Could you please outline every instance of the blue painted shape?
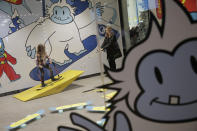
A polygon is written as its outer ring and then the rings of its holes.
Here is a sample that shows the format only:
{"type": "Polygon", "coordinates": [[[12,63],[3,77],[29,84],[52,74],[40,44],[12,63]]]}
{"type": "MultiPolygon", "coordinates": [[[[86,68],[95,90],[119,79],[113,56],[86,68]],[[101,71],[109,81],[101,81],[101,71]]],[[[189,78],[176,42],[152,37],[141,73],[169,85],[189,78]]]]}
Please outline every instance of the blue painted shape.
{"type": "Polygon", "coordinates": [[[20,23],[17,21],[21,19],[17,16],[15,18],[11,19],[14,26],[15,27],[9,27],[11,31],[12,32],[8,34],[10,34],[15,32],[20,29],[20,23]]]}
{"type": "Polygon", "coordinates": [[[80,14],[81,13],[89,7],[89,3],[88,0],[83,1],[79,0],[74,0],[74,2],[71,0],[66,0],[67,3],[74,7],[76,7],[75,14],[76,15],[80,14]]]}
{"type": "Polygon", "coordinates": [[[103,126],[106,121],[106,119],[104,117],[102,120],[98,121],[97,122],[98,125],[103,126]]]}
{"type": "MultiPolygon", "coordinates": [[[[98,24],[98,27],[99,35],[103,37],[105,36],[105,30],[106,26],[102,24],[98,24]]],[[[116,36],[117,40],[118,40],[118,39],[120,35],[120,34],[117,30],[113,29],[112,30],[116,36]]]]}
{"type": "Polygon", "coordinates": [[[189,14],[191,15],[193,20],[196,21],[197,21],[197,12],[193,12],[189,14]]]}
{"type": "Polygon", "coordinates": [[[5,51],[4,49],[5,49],[4,43],[1,37],[0,40],[0,58],[4,57],[4,55],[3,55],[5,51]]]}
{"type": "Polygon", "coordinates": [[[92,106],[86,106],[86,110],[91,111],[92,111],[94,107],[92,106]]]}
{"type": "Polygon", "coordinates": [[[41,111],[40,109],[37,113],[41,115],[42,115],[46,112],[45,111],[43,108],[41,111]]]}
{"type": "MultiPolygon", "coordinates": [[[[75,14],[76,15],[80,14],[81,13],[89,7],[89,3],[88,0],[84,1],[78,0],[66,0],[66,4],[67,3],[73,7],[76,7],[75,14]]],[[[51,0],[52,3],[56,3],[60,0],[51,0]]]]}
{"type": "Polygon", "coordinates": [[[53,112],[54,111],[56,111],[56,107],[50,107],[49,110],[53,112]]]}
{"type": "Polygon", "coordinates": [[[53,3],[56,3],[60,0],[49,0],[53,3]]]}
{"type": "MultiPolygon", "coordinates": [[[[91,35],[93,36],[90,36],[86,39],[82,41],[82,42],[84,46],[87,51],[83,53],[78,56],[72,53],[69,53],[68,50],[65,50],[65,54],[71,59],[72,59],[72,62],[62,65],[61,66],[57,64],[54,65],[56,66],[50,65],[51,69],[52,68],[54,76],[58,75],[60,73],[72,64],[83,57],[88,54],[96,48],[97,44],[97,40],[95,35],[91,35]]],[[[40,81],[41,74],[39,69],[40,68],[36,67],[30,72],[30,76],[33,80],[40,81]]],[[[50,79],[50,73],[48,69],[44,69],[45,74],[44,75],[44,80],[46,80],[50,79]]]]}

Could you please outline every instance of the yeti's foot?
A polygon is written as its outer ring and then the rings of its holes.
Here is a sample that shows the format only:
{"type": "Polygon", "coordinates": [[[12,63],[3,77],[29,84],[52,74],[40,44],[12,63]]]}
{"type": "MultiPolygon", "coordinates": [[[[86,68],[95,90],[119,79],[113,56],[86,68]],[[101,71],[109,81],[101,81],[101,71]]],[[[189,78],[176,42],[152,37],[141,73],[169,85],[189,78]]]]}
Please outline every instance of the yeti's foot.
{"type": "Polygon", "coordinates": [[[78,56],[82,54],[88,50],[85,49],[83,50],[79,51],[81,52],[75,53],[73,53],[77,56],[78,56]]]}

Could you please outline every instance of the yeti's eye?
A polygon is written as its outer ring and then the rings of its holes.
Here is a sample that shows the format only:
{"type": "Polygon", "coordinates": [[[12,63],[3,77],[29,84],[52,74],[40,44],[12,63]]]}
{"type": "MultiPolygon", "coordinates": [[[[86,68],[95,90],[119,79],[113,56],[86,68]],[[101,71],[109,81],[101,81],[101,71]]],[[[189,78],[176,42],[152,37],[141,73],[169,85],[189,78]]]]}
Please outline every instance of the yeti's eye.
{"type": "Polygon", "coordinates": [[[65,14],[64,10],[63,12],[63,16],[65,14]]]}
{"type": "Polygon", "coordinates": [[[158,82],[161,84],[163,83],[163,80],[162,75],[158,67],[155,67],[154,70],[155,76],[158,82]]]}
{"type": "Polygon", "coordinates": [[[197,75],[197,61],[195,57],[193,56],[191,56],[190,59],[191,65],[193,70],[197,75]]]}
{"type": "Polygon", "coordinates": [[[57,15],[57,10],[55,10],[55,14],[57,15]]]}

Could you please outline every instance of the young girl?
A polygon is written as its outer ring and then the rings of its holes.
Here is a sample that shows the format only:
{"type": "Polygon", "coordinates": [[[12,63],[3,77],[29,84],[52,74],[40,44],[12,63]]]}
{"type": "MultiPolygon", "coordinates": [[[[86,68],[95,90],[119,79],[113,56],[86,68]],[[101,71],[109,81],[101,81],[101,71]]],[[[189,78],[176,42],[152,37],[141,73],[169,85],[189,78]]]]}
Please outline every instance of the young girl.
{"type": "Polygon", "coordinates": [[[50,73],[50,77],[52,81],[54,81],[58,79],[54,78],[52,69],[51,68],[47,62],[48,59],[49,61],[49,63],[52,64],[52,62],[48,55],[47,55],[45,50],[45,46],[41,44],[40,43],[37,47],[37,58],[36,63],[40,70],[41,74],[41,81],[42,87],[45,87],[46,85],[44,82],[44,69],[42,68],[46,68],[49,69],[50,73]]]}

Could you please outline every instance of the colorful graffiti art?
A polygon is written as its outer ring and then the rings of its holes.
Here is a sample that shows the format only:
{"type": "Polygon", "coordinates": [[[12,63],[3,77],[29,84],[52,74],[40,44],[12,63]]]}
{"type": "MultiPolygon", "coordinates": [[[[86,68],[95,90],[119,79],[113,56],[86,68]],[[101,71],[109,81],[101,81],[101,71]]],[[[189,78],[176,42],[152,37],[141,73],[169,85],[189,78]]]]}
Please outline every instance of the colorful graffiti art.
{"type": "MultiPolygon", "coordinates": [[[[85,15],[83,14],[87,12],[84,10],[90,10],[88,5],[87,7],[87,5],[88,1],[85,1],[85,4],[81,4],[81,6],[79,6],[81,2],[80,0],[73,3],[69,0],[67,4],[65,0],[61,1],[56,2],[54,0],[54,4],[50,5],[52,6],[47,9],[47,17],[42,22],[37,24],[33,29],[29,35],[26,41],[26,48],[27,54],[31,59],[35,59],[36,51],[36,44],[43,43],[47,46],[47,44],[50,45],[51,50],[50,51],[50,56],[55,66],[51,66],[54,71],[56,76],[58,74],[66,68],[78,60],[88,54],[96,48],[97,44],[96,33],[95,35],[91,34],[86,38],[82,39],[80,34],[80,30],[87,27],[95,21],[95,19],[89,22],[91,23],[87,23],[83,26],[77,24],[82,22],[75,20],[81,15],[85,15]],[[36,42],[34,38],[34,37],[36,33],[37,33],[44,30],[43,29],[47,30],[44,33],[45,37],[41,36],[40,37],[36,37],[36,42]],[[67,33],[71,28],[72,32],[68,33],[67,33]],[[75,6],[76,10],[73,10],[75,6]],[[59,45],[64,45],[62,46],[57,46],[59,45]],[[54,27],[56,28],[51,28],[54,27]],[[66,35],[61,35],[64,34],[66,35]]],[[[30,77],[35,80],[39,80],[38,75],[39,70],[36,66],[30,73],[30,77]]],[[[50,78],[49,77],[47,70],[46,71],[45,76],[45,80],[50,78]]]]}
{"type": "Polygon", "coordinates": [[[5,51],[5,47],[3,42],[1,38],[0,41],[0,79],[3,74],[5,71],[5,73],[11,82],[20,79],[20,75],[18,74],[16,74],[16,73],[12,67],[13,66],[10,66],[9,62],[14,65],[17,63],[16,59],[5,51]]]}

